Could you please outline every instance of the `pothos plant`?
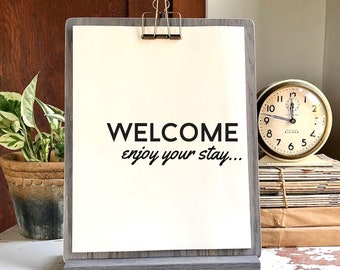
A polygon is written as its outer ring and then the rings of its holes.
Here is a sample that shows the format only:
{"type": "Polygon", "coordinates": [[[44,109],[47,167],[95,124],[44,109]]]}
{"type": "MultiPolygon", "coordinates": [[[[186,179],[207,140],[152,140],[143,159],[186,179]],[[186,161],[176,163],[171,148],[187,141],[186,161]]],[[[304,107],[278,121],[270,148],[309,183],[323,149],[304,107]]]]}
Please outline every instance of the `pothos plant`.
{"type": "Polygon", "coordinates": [[[41,162],[47,162],[51,161],[52,153],[54,153],[56,161],[63,161],[64,155],[64,143],[65,133],[64,124],[65,120],[63,111],[51,105],[45,103],[36,97],[36,87],[38,79],[38,73],[27,86],[22,94],[14,92],[0,92],[0,145],[11,150],[21,150],[26,161],[41,162]],[[34,106],[35,102],[40,106],[49,124],[50,129],[49,133],[40,131],[36,124],[34,112],[34,106]]]}

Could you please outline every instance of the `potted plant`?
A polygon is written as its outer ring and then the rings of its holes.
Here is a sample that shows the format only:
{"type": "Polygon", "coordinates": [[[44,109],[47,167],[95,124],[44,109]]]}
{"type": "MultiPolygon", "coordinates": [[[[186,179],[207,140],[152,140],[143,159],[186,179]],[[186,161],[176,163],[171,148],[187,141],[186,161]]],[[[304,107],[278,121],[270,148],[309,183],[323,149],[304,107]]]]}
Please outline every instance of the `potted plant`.
{"type": "Polygon", "coordinates": [[[56,107],[46,104],[36,97],[36,87],[39,75],[36,75],[21,94],[14,92],[0,92],[0,145],[8,149],[16,151],[0,157],[0,164],[8,184],[20,233],[26,237],[34,239],[57,239],[63,237],[64,173],[64,112],[56,107]],[[35,120],[34,107],[36,103],[40,106],[49,124],[49,133],[41,131],[38,127],[35,120]]]}

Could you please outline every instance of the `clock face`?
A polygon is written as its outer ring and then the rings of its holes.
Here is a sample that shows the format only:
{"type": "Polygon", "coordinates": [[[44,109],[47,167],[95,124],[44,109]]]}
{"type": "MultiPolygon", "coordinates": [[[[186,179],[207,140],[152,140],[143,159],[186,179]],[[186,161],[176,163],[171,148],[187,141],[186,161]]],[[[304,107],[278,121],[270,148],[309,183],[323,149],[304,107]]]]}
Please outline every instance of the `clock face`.
{"type": "Polygon", "coordinates": [[[258,116],[259,144],[263,151],[272,157],[283,160],[295,160],[303,158],[314,153],[320,149],[325,142],[330,132],[332,118],[329,103],[321,91],[314,86],[304,81],[295,81],[290,80],[275,85],[266,89],[260,93],[258,100],[258,116]]]}

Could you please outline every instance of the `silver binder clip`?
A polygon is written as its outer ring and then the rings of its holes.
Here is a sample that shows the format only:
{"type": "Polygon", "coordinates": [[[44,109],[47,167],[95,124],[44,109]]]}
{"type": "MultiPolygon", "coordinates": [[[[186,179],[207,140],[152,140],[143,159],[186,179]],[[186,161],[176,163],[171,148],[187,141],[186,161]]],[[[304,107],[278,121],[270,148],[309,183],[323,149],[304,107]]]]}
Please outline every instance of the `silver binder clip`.
{"type": "Polygon", "coordinates": [[[144,39],[174,39],[178,40],[181,39],[181,35],[182,21],[181,14],[178,12],[171,12],[169,11],[170,5],[170,1],[168,0],[164,0],[164,11],[162,12],[159,11],[159,0],[153,0],[152,5],[155,10],[155,12],[144,12],[142,15],[142,33],[141,38],[144,39]],[[154,14],[153,34],[145,34],[146,16],[149,14],[154,14]],[[177,15],[179,20],[178,25],[178,32],[174,34],[172,33],[171,32],[170,25],[169,14],[173,15],[177,15]],[[167,34],[158,34],[157,30],[160,24],[160,20],[164,15],[165,21],[166,19],[167,34]]]}

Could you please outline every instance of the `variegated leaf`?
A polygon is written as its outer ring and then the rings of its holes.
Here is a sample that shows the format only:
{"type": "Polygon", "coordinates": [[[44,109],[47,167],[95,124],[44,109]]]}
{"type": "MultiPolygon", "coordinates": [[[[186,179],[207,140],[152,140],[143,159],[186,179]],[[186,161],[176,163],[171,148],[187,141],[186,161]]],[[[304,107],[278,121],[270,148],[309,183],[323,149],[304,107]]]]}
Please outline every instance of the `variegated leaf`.
{"type": "Polygon", "coordinates": [[[0,145],[1,145],[11,150],[18,150],[24,147],[25,140],[23,136],[19,134],[13,133],[8,133],[1,136],[0,137],[0,145]]]}
{"type": "Polygon", "coordinates": [[[37,126],[36,125],[34,117],[34,107],[35,97],[36,87],[38,76],[37,74],[28,85],[25,89],[22,95],[21,104],[21,114],[24,122],[27,126],[35,128],[37,126]]]}

